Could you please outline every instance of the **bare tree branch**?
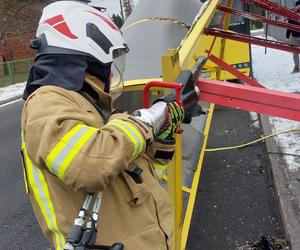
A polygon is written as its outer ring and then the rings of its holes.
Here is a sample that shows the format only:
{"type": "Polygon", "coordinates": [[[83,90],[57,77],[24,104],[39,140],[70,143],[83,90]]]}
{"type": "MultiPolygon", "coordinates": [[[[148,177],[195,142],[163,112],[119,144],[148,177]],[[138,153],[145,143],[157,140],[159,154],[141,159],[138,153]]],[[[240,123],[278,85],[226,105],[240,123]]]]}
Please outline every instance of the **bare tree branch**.
{"type": "Polygon", "coordinates": [[[35,30],[39,20],[42,7],[50,2],[50,0],[1,0],[0,11],[0,46],[5,43],[5,41],[8,37],[16,35],[22,35],[27,33],[31,33],[35,30]]]}

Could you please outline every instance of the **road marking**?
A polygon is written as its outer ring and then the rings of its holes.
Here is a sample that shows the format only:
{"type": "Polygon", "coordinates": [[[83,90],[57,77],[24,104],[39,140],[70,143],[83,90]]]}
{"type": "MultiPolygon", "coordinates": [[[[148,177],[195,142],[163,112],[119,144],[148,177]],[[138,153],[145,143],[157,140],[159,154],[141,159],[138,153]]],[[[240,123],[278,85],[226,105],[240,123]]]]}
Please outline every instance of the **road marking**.
{"type": "Polygon", "coordinates": [[[3,107],[7,106],[11,104],[13,104],[22,100],[22,98],[18,98],[18,99],[6,102],[2,104],[1,105],[1,100],[0,103],[0,108],[3,107]]]}

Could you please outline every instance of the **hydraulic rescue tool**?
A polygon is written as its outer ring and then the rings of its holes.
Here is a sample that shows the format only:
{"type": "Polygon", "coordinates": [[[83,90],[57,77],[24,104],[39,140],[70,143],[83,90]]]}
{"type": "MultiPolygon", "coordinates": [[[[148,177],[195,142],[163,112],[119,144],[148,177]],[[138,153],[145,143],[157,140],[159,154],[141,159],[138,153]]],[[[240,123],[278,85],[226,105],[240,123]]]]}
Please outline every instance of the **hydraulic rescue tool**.
{"type": "Polygon", "coordinates": [[[175,100],[183,107],[185,116],[183,122],[189,124],[194,116],[197,116],[204,113],[198,103],[200,94],[200,91],[197,85],[196,85],[201,74],[202,69],[207,60],[207,57],[198,57],[194,65],[191,70],[183,70],[176,79],[176,83],[154,81],[147,83],[144,89],[144,107],[149,109],[138,110],[139,114],[137,113],[133,114],[138,117],[140,116],[142,120],[151,125],[154,129],[155,134],[158,123],[163,123],[158,121],[157,117],[161,116],[161,112],[165,112],[166,106],[167,108],[166,102],[173,101],[175,100]],[[150,109],[149,98],[149,90],[153,87],[168,88],[173,89],[170,94],[165,97],[155,100],[153,104],[150,109]]]}

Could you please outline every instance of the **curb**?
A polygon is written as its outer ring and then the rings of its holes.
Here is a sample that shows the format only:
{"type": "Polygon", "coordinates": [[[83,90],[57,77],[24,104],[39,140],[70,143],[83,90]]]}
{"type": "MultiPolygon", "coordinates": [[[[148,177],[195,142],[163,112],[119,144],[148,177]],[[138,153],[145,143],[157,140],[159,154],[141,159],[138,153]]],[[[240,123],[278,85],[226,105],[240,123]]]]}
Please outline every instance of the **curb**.
{"type": "MultiPolygon", "coordinates": [[[[272,175],[274,183],[275,193],[277,200],[281,216],[284,231],[286,238],[289,242],[291,250],[300,250],[300,219],[299,212],[300,202],[297,198],[300,194],[300,190],[292,190],[291,185],[292,180],[286,170],[287,164],[284,159],[282,155],[268,154],[270,162],[272,175]]],[[[264,115],[260,115],[261,122],[263,131],[266,136],[272,133],[272,127],[270,123],[269,117],[264,115]]],[[[266,145],[268,152],[282,152],[274,137],[266,139],[266,145]]]]}
{"type": "Polygon", "coordinates": [[[18,95],[4,100],[0,100],[0,105],[1,105],[14,101],[22,98],[22,95],[18,95]]]}

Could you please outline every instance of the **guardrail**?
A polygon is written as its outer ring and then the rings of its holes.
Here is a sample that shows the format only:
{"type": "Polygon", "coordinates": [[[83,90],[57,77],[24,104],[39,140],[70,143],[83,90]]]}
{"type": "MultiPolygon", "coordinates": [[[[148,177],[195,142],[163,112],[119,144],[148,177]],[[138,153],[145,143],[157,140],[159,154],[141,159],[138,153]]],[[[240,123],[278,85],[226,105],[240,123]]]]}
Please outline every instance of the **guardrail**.
{"type": "Polygon", "coordinates": [[[28,58],[28,59],[19,60],[3,62],[0,62],[0,87],[4,87],[13,84],[26,81],[27,80],[30,69],[33,64],[33,60],[32,58],[28,58]]]}

